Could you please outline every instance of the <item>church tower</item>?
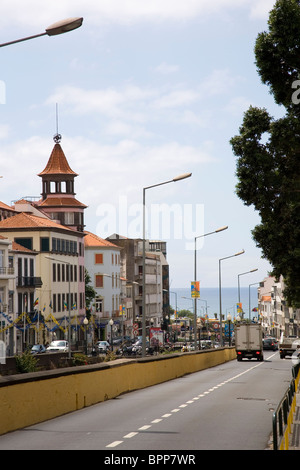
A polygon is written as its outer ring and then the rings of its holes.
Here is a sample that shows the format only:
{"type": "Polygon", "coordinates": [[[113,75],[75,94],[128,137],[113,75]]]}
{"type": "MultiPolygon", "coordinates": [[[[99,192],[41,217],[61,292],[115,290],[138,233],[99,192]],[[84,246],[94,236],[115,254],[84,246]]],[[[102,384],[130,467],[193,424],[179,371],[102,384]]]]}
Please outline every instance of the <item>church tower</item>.
{"type": "Polygon", "coordinates": [[[40,210],[42,210],[47,216],[63,225],[80,232],[84,232],[84,210],[87,206],[78,201],[75,197],[74,186],[74,178],[79,175],[71,169],[60,144],[61,140],[61,135],[57,133],[54,137],[55,144],[47,164],[44,170],[38,174],[42,179],[42,199],[38,205],[40,210]]]}

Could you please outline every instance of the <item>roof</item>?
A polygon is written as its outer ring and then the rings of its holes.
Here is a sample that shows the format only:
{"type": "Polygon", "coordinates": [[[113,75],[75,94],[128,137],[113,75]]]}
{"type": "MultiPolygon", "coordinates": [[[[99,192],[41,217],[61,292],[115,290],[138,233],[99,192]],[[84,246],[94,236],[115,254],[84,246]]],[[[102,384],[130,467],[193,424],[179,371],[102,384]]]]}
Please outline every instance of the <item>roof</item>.
{"type": "Polygon", "coordinates": [[[84,242],[85,248],[93,247],[98,248],[102,247],[101,248],[105,247],[110,248],[120,249],[120,247],[116,245],[115,245],[107,240],[103,239],[92,233],[87,231],[84,231],[85,236],[84,238],[84,242]]]}
{"type": "Polygon", "coordinates": [[[60,144],[56,142],[53,149],[47,164],[45,168],[42,172],[38,174],[38,176],[51,175],[56,175],[58,174],[78,176],[70,167],[63,151],[60,144]]]}
{"type": "Polygon", "coordinates": [[[12,250],[10,251],[24,252],[26,253],[37,254],[37,252],[29,249],[19,244],[14,241],[12,243],[12,250]]]}
{"type": "Polygon", "coordinates": [[[15,212],[13,208],[0,201],[0,209],[9,211],[14,212],[15,212]]]}
{"type": "Polygon", "coordinates": [[[68,230],[73,232],[73,230],[67,228],[67,227],[57,223],[50,219],[44,217],[40,217],[30,214],[22,212],[14,216],[8,218],[4,220],[0,221],[0,230],[21,229],[41,228],[40,229],[46,228],[51,229],[51,228],[55,229],[59,229],[68,230]]]}
{"type": "Polygon", "coordinates": [[[75,207],[73,206],[86,208],[87,206],[77,200],[73,197],[47,197],[46,199],[42,201],[39,205],[39,207],[66,207],[68,206],[73,207],[75,207]]]}

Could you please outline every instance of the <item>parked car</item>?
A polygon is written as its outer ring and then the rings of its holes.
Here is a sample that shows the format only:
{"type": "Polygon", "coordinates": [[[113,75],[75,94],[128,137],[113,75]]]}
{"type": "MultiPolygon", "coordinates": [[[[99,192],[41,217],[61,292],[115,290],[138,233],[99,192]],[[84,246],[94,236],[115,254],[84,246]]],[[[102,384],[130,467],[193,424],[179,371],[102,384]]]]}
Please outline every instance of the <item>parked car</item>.
{"type": "Polygon", "coordinates": [[[98,341],[96,344],[96,350],[100,353],[105,353],[109,352],[111,348],[110,347],[109,343],[106,341],[98,341]]]}
{"type": "Polygon", "coordinates": [[[67,352],[69,349],[68,341],[62,340],[55,340],[57,341],[52,341],[48,347],[47,346],[47,351],[50,352],[67,352]]]}
{"type": "Polygon", "coordinates": [[[40,344],[38,344],[34,345],[31,349],[31,354],[35,354],[44,353],[46,352],[46,349],[44,345],[40,344]]]}
{"type": "Polygon", "coordinates": [[[266,350],[274,350],[272,351],[278,350],[278,343],[277,339],[270,337],[263,339],[263,349],[266,350]]]}

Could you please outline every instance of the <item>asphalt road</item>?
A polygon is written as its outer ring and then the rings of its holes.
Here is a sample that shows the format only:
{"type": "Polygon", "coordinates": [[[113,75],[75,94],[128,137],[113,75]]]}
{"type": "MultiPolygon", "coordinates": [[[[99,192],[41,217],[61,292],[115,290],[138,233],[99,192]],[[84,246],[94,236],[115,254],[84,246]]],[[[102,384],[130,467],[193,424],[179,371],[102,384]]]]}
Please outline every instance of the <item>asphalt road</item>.
{"type": "Polygon", "coordinates": [[[30,449],[61,450],[105,450],[117,456],[119,452],[144,450],[169,451],[192,450],[263,450],[267,448],[272,429],[272,415],[292,379],[292,359],[280,360],[278,352],[265,351],[265,362],[249,361],[231,362],[145,389],[125,394],[119,397],[27,428],[0,436],[0,450],[30,449]]]}

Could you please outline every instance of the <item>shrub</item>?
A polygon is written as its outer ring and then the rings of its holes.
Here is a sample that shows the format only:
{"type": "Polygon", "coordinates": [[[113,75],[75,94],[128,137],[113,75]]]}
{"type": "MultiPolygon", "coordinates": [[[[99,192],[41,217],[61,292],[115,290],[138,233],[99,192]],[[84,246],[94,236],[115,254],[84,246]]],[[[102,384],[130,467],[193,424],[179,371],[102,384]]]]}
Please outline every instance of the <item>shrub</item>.
{"type": "Polygon", "coordinates": [[[86,355],[79,353],[75,353],[73,356],[73,362],[74,366],[81,365],[86,365],[88,363],[86,355]]]}
{"type": "Polygon", "coordinates": [[[16,364],[16,368],[18,373],[22,373],[35,372],[39,369],[37,367],[38,359],[33,356],[29,351],[27,351],[23,353],[23,354],[15,356],[16,364]]]}

